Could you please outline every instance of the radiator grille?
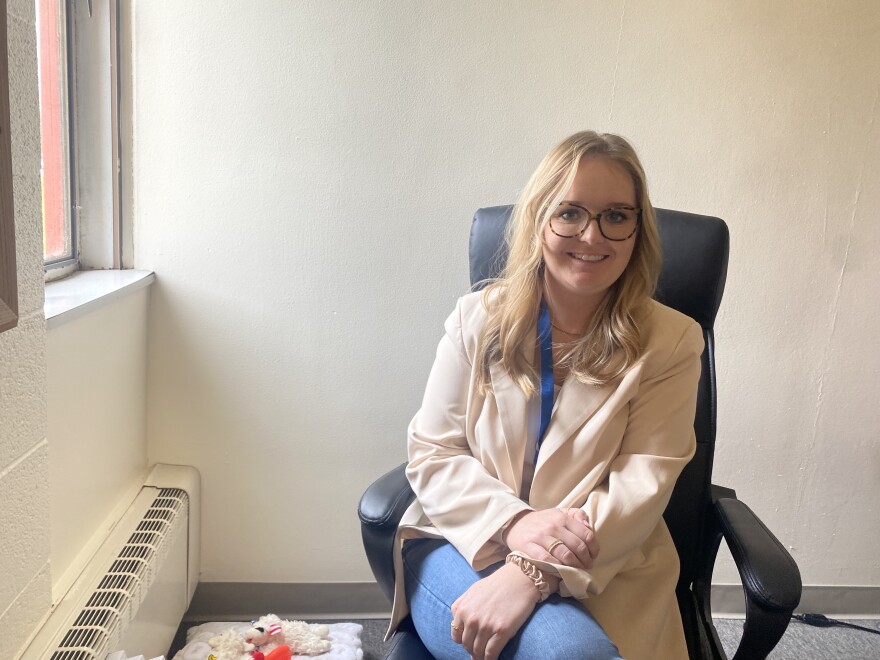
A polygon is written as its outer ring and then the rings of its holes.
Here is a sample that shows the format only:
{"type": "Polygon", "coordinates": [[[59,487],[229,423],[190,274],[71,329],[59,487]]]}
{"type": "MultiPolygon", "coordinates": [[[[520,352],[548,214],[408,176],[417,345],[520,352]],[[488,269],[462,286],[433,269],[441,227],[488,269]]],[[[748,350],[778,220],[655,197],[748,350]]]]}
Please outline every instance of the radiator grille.
{"type": "Polygon", "coordinates": [[[189,498],[185,491],[175,488],[160,489],[155,499],[99,583],[52,655],[50,660],[102,660],[119,641],[120,636],[137,612],[177,535],[186,529],[189,498]]]}

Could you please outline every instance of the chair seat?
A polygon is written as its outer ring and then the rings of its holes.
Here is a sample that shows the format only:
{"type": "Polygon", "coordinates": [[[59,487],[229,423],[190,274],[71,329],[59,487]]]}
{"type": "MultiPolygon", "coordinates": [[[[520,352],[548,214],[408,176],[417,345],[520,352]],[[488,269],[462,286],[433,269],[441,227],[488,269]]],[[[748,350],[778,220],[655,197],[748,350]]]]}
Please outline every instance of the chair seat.
{"type": "Polygon", "coordinates": [[[433,656],[424,645],[414,629],[411,619],[408,616],[400,625],[397,631],[394,635],[385,656],[385,660],[434,660],[433,656]]]}

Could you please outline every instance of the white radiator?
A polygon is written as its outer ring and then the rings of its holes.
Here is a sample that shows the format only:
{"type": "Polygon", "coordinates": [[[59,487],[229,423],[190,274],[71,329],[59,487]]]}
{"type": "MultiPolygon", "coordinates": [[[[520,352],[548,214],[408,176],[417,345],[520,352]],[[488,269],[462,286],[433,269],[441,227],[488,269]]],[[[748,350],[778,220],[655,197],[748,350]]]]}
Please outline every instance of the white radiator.
{"type": "Polygon", "coordinates": [[[166,653],[197,585],[199,570],[199,513],[200,499],[199,474],[193,467],[156,465],[139,493],[64,597],[56,606],[22,656],[22,660],[103,660],[108,653],[120,650],[155,658],[166,653]]]}

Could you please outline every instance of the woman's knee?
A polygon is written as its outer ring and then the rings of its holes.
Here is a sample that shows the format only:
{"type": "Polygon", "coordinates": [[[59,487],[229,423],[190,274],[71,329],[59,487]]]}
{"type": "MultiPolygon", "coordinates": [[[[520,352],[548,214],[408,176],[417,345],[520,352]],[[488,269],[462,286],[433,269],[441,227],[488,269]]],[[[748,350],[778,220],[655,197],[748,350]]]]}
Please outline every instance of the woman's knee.
{"type": "Polygon", "coordinates": [[[515,650],[511,657],[538,658],[549,660],[618,660],[620,655],[616,647],[599,624],[579,602],[554,595],[537,609],[534,614],[514,640],[515,650]]]}
{"type": "Polygon", "coordinates": [[[552,648],[547,649],[547,653],[541,656],[544,660],[620,660],[619,652],[613,643],[607,638],[594,638],[585,642],[572,637],[572,638],[558,640],[558,644],[554,644],[552,648]]]}

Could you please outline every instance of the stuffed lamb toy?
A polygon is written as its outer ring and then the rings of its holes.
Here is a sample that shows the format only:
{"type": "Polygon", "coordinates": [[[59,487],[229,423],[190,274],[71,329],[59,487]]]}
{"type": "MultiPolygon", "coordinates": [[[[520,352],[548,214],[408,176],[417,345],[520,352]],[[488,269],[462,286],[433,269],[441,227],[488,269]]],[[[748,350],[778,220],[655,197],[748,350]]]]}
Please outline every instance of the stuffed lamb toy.
{"type": "Polygon", "coordinates": [[[245,642],[254,646],[258,650],[267,653],[284,644],[289,647],[293,655],[318,655],[328,652],[331,647],[331,642],[327,639],[330,631],[326,625],[310,625],[304,622],[284,620],[273,614],[268,614],[253,623],[253,627],[244,634],[245,642]]]}
{"type": "Polygon", "coordinates": [[[212,649],[211,653],[208,657],[217,660],[254,660],[251,652],[255,649],[255,645],[246,641],[242,635],[233,629],[229,629],[222,634],[211,638],[208,643],[212,649]]]}

